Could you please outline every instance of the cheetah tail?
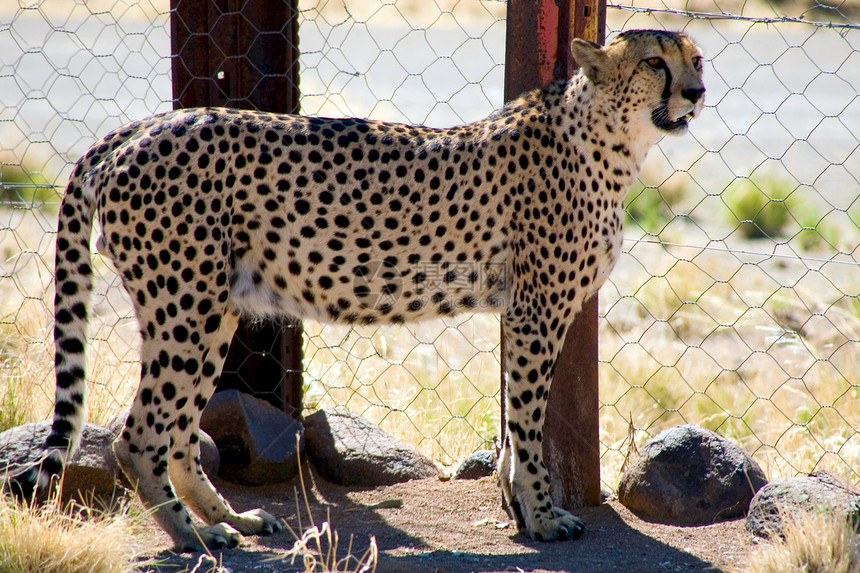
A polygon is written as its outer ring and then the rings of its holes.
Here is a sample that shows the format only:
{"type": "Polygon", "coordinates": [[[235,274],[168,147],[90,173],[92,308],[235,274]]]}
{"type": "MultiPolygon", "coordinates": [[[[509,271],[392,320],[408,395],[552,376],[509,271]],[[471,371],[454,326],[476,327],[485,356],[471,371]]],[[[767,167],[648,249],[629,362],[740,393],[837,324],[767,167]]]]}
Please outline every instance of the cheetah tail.
{"type": "Polygon", "coordinates": [[[66,460],[74,451],[80,439],[86,416],[85,396],[87,391],[85,372],[86,362],[85,349],[89,300],[92,287],[92,268],[90,248],[90,239],[96,203],[93,183],[88,174],[83,174],[82,160],[78,164],[70,180],[61,206],[56,244],[55,275],[55,349],[56,395],[52,428],[38,462],[9,473],[4,489],[23,499],[39,498],[46,490],[52,478],[62,473],[66,460]]]}

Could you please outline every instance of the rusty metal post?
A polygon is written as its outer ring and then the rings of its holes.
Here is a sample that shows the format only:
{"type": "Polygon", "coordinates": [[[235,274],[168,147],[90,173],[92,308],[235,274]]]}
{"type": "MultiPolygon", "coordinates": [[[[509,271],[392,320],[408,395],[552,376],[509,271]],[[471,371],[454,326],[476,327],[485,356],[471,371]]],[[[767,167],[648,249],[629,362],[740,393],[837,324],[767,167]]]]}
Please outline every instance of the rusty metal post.
{"type": "MultiPolygon", "coordinates": [[[[569,329],[557,362],[544,424],[543,439],[544,459],[551,477],[554,503],[562,507],[571,508],[600,504],[600,462],[599,458],[597,296],[593,296],[584,306],[569,329]]],[[[555,78],[569,77],[576,69],[569,47],[573,37],[603,43],[605,27],[605,0],[508,0],[505,87],[505,100],[511,100],[527,90],[544,85],[555,78]]],[[[503,371],[502,378],[502,417],[504,421],[505,388],[503,371]]]]}
{"type": "MultiPolygon", "coordinates": [[[[172,75],[174,107],[221,106],[295,114],[299,110],[297,0],[171,0],[172,75]]],[[[217,390],[236,388],[265,399],[296,417],[300,417],[302,405],[302,328],[300,323],[280,324],[269,322],[252,325],[243,320],[233,340],[217,390]]]]}

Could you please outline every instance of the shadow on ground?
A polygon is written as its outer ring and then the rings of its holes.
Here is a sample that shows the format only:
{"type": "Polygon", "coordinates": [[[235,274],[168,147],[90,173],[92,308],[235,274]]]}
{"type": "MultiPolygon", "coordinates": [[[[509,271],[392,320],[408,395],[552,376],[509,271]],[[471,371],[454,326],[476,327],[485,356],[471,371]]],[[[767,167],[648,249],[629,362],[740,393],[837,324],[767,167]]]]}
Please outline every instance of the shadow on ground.
{"type": "MultiPolygon", "coordinates": [[[[734,563],[742,563],[749,544],[740,543],[742,528],[736,521],[691,529],[644,522],[615,502],[575,512],[586,521],[586,531],[580,540],[551,543],[534,542],[516,531],[501,508],[499,491],[493,479],[444,482],[431,479],[372,489],[350,489],[325,482],[311,473],[308,478],[308,503],[315,525],[330,520],[339,536],[337,557],[346,556],[351,543],[353,555],[362,555],[372,535],[379,549],[378,573],[438,573],[525,571],[592,572],[615,571],[626,573],[665,571],[711,571],[735,568],[734,563]]],[[[250,537],[240,548],[219,552],[214,555],[231,573],[304,571],[301,556],[291,565],[289,552],[297,537],[286,530],[268,537],[250,537]]],[[[298,480],[274,486],[246,488],[218,480],[216,485],[239,511],[261,506],[284,520],[298,533],[310,525],[298,480]]],[[[193,555],[176,555],[165,550],[170,544],[165,534],[155,531],[158,540],[149,555],[160,562],[144,571],[192,571],[199,558],[193,555]]],[[[212,569],[198,568],[197,573],[212,569]]]]}

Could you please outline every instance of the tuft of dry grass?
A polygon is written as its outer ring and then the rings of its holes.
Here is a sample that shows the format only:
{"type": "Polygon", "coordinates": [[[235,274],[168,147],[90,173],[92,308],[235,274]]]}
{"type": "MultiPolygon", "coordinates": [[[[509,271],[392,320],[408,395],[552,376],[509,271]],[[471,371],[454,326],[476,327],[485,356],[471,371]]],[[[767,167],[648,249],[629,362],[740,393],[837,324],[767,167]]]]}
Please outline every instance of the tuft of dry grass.
{"type": "MultiPolygon", "coordinates": [[[[378,562],[378,549],[375,537],[370,537],[368,548],[359,556],[353,554],[353,538],[351,534],[345,553],[339,556],[339,536],[330,523],[330,518],[319,525],[315,524],[308,500],[308,495],[303,472],[300,453],[299,454],[299,477],[301,493],[310,526],[301,536],[288,523],[284,523],[296,540],[290,552],[292,566],[297,558],[301,558],[305,572],[314,573],[375,573],[378,562]]],[[[303,531],[298,491],[296,492],[298,531],[303,531]]],[[[300,452],[299,437],[297,435],[297,452],[300,452]]]]}
{"type": "Polygon", "coordinates": [[[0,573],[123,573],[135,571],[134,553],[130,547],[129,517],[127,512],[104,513],[79,506],[69,506],[64,509],[56,499],[39,507],[33,507],[7,499],[0,499],[0,573]]]}
{"type": "Polygon", "coordinates": [[[371,537],[369,546],[361,556],[352,555],[352,536],[345,556],[338,556],[339,536],[332,528],[329,521],[324,521],[320,526],[314,525],[304,532],[302,536],[297,539],[291,551],[294,563],[296,557],[301,556],[305,572],[333,573],[338,572],[373,573],[376,569],[378,558],[378,550],[375,538],[371,537]]]}
{"type": "Polygon", "coordinates": [[[772,543],[750,556],[750,561],[743,573],[860,573],[860,537],[856,532],[851,521],[831,513],[814,511],[816,512],[798,512],[788,519],[784,531],[784,537],[774,536],[772,543]]]}

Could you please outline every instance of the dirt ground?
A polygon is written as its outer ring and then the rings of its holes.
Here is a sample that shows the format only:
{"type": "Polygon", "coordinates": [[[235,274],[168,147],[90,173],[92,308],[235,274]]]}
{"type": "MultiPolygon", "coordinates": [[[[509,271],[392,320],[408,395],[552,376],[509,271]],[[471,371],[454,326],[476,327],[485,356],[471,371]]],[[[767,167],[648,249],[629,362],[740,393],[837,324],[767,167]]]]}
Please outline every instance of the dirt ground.
{"type": "MultiPolygon", "coordinates": [[[[356,489],[333,485],[314,475],[307,477],[311,513],[317,526],[328,518],[340,536],[339,557],[344,555],[351,535],[353,554],[362,554],[374,536],[379,550],[378,572],[438,573],[535,571],[540,572],[588,572],[621,571],[625,573],[671,571],[740,571],[755,545],[740,520],[699,527],[684,527],[647,522],[634,515],[615,500],[576,512],[586,523],[586,531],[580,540],[552,543],[536,543],[517,532],[502,509],[499,489],[494,479],[453,481],[423,480],[372,489],[356,489]]],[[[213,553],[231,573],[301,571],[303,567],[300,557],[291,565],[289,552],[297,538],[286,529],[272,536],[247,538],[239,548],[213,553]]],[[[298,479],[284,484],[249,489],[219,480],[215,484],[239,512],[259,506],[282,518],[298,531],[296,492],[301,490],[298,479]]],[[[136,537],[145,556],[158,561],[141,569],[155,573],[193,571],[200,557],[189,554],[177,555],[169,552],[170,540],[152,523],[144,523],[136,537]]],[[[299,492],[303,527],[309,526],[304,502],[299,492]]],[[[197,573],[212,569],[200,566],[197,573]]]]}

